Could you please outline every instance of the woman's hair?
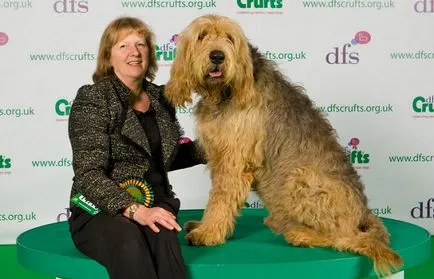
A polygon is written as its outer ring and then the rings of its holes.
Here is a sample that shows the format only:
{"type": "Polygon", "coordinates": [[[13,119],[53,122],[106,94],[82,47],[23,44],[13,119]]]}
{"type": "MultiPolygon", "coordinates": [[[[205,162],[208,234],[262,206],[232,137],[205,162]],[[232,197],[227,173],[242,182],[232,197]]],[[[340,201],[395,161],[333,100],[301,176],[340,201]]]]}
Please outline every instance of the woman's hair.
{"type": "Polygon", "coordinates": [[[150,27],[141,20],[137,18],[129,17],[121,17],[114,20],[107,26],[102,35],[99,46],[96,69],[92,77],[94,82],[96,82],[106,76],[114,73],[113,69],[110,63],[111,49],[117,42],[122,31],[127,31],[136,32],[140,35],[144,36],[148,47],[149,48],[148,67],[144,77],[151,81],[154,79],[158,68],[154,44],[155,36],[150,27]]]}

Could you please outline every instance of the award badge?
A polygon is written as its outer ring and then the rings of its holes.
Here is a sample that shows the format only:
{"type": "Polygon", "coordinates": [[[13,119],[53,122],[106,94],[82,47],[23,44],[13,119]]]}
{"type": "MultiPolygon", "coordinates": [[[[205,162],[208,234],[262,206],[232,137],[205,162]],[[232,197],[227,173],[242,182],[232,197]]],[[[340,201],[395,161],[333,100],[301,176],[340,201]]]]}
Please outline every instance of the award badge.
{"type": "MultiPolygon", "coordinates": [[[[145,180],[143,178],[131,176],[124,179],[119,184],[120,188],[125,189],[133,198],[137,202],[142,204],[147,207],[152,207],[154,200],[154,193],[149,183],[145,180]]],[[[99,213],[100,209],[98,208],[92,203],[85,198],[81,193],[77,193],[74,197],[71,198],[71,202],[84,210],[90,214],[95,215],[99,213]]]]}

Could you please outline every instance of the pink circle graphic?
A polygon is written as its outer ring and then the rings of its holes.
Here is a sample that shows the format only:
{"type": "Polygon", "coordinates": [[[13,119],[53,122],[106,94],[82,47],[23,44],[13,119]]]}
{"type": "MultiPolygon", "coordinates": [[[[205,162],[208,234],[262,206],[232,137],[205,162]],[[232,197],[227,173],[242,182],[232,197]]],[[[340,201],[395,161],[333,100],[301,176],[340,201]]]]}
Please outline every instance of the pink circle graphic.
{"type": "Polygon", "coordinates": [[[8,35],[5,33],[4,32],[0,32],[0,46],[7,44],[7,43],[9,39],[8,35]]]}
{"type": "Polygon", "coordinates": [[[348,147],[349,146],[354,149],[357,149],[358,144],[359,146],[360,140],[357,138],[351,138],[350,142],[348,143],[348,147]]]}
{"type": "Polygon", "coordinates": [[[178,34],[174,34],[171,38],[172,43],[173,42],[177,42],[179,34],[178,36],[178,34]]]}
{"type": "Polygon", "coordinates": [[[356,32],[355,39],[359,44],[366,44],[370,42],[371,40],[371,36],[369,32],[365,31],[361,31],[357,33],[356,32]]]}

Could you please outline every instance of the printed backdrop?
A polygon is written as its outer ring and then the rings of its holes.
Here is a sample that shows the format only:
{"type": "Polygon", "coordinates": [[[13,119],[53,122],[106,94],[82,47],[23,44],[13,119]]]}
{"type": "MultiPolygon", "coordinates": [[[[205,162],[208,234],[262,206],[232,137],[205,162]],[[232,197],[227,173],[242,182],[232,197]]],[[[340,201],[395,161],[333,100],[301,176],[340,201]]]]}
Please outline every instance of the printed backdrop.
{"type": "MultiPolygon", "coordinates": [[[[72,180],[71,151],[67,133],[68,115],[78,87],[91,82],[100,35],[109,22],[118,16],[127,15],[139,17],[151,26],[157,35],[156,46],[159,68],[156,84],[163,84],[168,80],[170,66],[176,54],[176,47],[173,38],[195,17],[208,13],[216,13],[232,17],[241,24],[252,44],[257,45],[266,57],[275,61],[290,80],[305,87],[308,94],[327,115],[338,132],[340,143],[347,148],[352,162],[362,176],[372,210],[379,215],[415,223],[434,233],[434,130],[434,92],[433,88],[434,58],[434,1],[430,0],[229,0],[39,0],[0,0],[0,243],[7,244],[14,243],[18,234],[32,227],[65,220],[69,217],[68,200],[72,180]]],[[[205,208],[210,186],[209,172],[203,165],[170,173],[170,179],[185,209],[205,208]]],[[[194,138],[191,108],[178,110],[178,116],[187,136],[194,138]]],[[[249,194],[246,207],[261,207],[262,203],[253,192],[249,194]]]]}

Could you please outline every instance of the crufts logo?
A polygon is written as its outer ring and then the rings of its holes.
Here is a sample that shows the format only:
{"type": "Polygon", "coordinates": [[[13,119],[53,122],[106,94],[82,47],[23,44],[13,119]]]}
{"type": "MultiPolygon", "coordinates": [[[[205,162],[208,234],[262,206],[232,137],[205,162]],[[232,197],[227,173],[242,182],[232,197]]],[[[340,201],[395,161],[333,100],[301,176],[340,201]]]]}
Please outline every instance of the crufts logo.
{"type": "Polygon", "coordinates": [[[360,144],[360,140],[357,138],[352,138],[349,142],[346,147],[346,149],[349,159],[352,164],[368,164],[370,161],[369,154],[359,149],[358,146],[360,144]]]}
{"type": "Polygon", "coordinates": [[[424,202],[418,202],[418,206],[413,207],[410,212],[411,216],[416,219],[430,218],[434,218],[434,213],[433,209],[434,203],[434,198],[430,198],[426,201],[426,205],[424,205],[424,202]]]}
{"type": "Polygon", "coordinates": [[[0,155],[0,169],[7,169],[11,168],[11,159],[4,156],[5,155],[0,155]]]}
{"type": "Polygon", "coordinates": [[[282,0],[237,0],[237,4],[239,8],[244,8],[242,9],[249,8],[247,9],[254,8],[281,8],[283,7],[282,0]]]}
{"type": "Polygon", "coordinates": [[[87,13],[89,9],[88,6],[88,1],[78,0],[58,0],[54,2],[53,7],[54,11],[57,13],[87,13]]]}
{"type": "Polygon", "coordinates": [[[417,113],[433,113],[434,111],[434,95],[431,96],[427,97],[426,98],[421,96],[419,96],[414,98],[412,104],[413,111],[417,113]]]}
{"type": "Polygon", "coordinates": [[[72,102],[65,99],[59,99],[55,104],[55,111],[58,116],[69,116],[71,108],[72,102]]]}
{"type": "Polygon", "coordinates": [[[351,43],[347,43],[341,47],[335,47],[334,50],[328,53],[325,58],[328,64],[358,64],[360,59],[359,58],[359,52],[350,52],[349,49],[350,48],[357,45],[363,45],[368,44],[371,40],[371,34],[365,31],[361,31],[356,33],[355,37],[351,41],[351,43]]]}
{"type": "Polygon", "coordinates": [[[414,5],[414,10],[418,13],[434,13],[434,0],[418,0],[420,1],[416,1],[414,5]]]}

